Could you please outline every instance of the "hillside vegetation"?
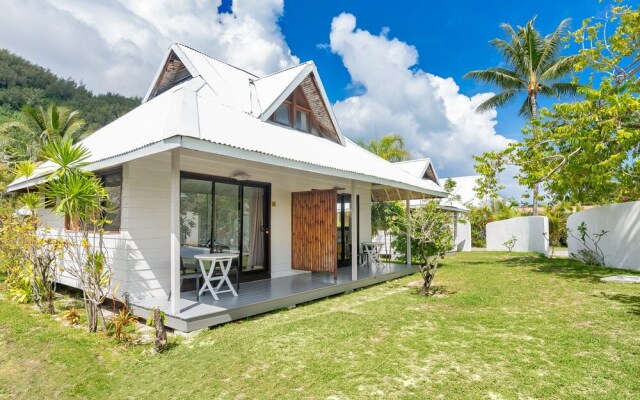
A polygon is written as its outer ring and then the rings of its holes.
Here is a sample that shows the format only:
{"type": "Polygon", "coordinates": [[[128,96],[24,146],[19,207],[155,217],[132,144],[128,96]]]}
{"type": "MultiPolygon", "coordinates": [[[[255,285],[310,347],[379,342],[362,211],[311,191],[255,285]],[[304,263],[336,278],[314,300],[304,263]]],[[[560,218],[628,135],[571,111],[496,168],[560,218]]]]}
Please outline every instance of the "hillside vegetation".
{"type": "Polygon", "coordinates": [[[118,94],[110,93],[95,95],[82,84],[69,78],[65,79],[57,76],[50,71],[4,49],[0,49],[0,124],[8,121],[23,118],[19,110],[24,104],[45,106],[52,102],[67,108],[80,111],[81,117],[86,123],[86,132],[92,132],[109,123],[126,113],[140,104],[140,98],[129,98],[118,94]]]}

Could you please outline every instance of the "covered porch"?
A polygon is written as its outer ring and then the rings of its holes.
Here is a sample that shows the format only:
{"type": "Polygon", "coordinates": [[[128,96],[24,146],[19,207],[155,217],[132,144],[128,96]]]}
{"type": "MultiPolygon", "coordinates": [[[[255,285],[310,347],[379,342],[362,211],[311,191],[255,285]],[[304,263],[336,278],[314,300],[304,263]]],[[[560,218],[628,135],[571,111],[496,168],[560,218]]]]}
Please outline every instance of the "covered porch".
{"type": "Polygon", "coordinates": [[[182,148],[170,150],[170,187],[169,272],[167,288],[172,297],[156,296],[135,299],[133,306],[136,314],[145,316],[152,307],[160,307],[169,318],[169,326],[181,330],[191,330],[214,325],[343,292],[416,272],[412,266],[391,264],[383,268],[364,268],[359,265],[363,254],[362,243],[370,242],[370,204],[372,200],[404,200],[407,210],[411,199],[432,197],[431,193],[423,193],[413,186],[399,183],[392,185],[369,182],[279,166],[218,156],[214,158],[205,152],[182,148]],[[181,268],[191,257],[185,257],[186,247],[207,253],[226,252],[238,254],[234,262],[235,271],[240,270],[240,291],[237,298],[226,292],[217,300],[204,295],[198,303],[195,292],[181,292],[181,268]],[[259,212],[254,212],[256,202],[250,200],[247,190],[262,183],[266,189],[261,197],[259,212]],[[233,240],[223,239],[223,232],[233,232],[233,240]],[[255,249],[261,249],[263,257],[252,257],[255,249]],[[260,271],[254,282],[246,277],[260,271]],[[189,220],[194,221],[185,232],[185,222],[189,220]],[[260,215],[261,222],[256,225],[254,215],[260,215]],[[229,214],[233,218],[221,220],[229,214]]]}
{"type": "Polygon", "coordinates": [[[315,272],[242,283],[237,298],[230,293],[220,294],[218,302],[208,293],[197,300],[195,291],[182,292],[175,313],[171,308],[171,302],[165,297],[155,297],[133,302],[131,306],[134,314],[147,317],[153,308],[158,307],[165,313],[167,327],[186,332],[217,325],[322,298],[342,293],[405,276],[417,272],[417,266],[391,263],[376,267],[362,266],[358,267],[356,277],[352,273],[352,269],[348,267],[338,268],[337,279],[331,274],[315,272]]]}

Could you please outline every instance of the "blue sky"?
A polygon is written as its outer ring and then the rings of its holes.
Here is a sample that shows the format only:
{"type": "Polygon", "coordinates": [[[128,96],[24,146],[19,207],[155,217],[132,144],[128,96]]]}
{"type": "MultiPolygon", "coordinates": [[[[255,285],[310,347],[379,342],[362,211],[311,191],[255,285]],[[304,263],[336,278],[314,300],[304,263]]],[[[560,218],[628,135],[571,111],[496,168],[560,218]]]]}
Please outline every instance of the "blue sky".
{"type": "MultiPolygon", "coordinates": [[[[593,0],[545,1],[534,2],[520,1],[511,3],[503,1],[419,1],[395,0],[392,8],[389,1],[350,1],[326,0],[317,2],[297,1],[285,2],[284,15],[281,21],[282,30],[291,49],[302,60],[314,59],[325,79],[325,87],[332,102],[349,96],[350,77],[338,56],[316,45],[328,42],[328,27],[332,18],[342,12],[348,12],[357,16],[359,27],[378,34],[385,26],[390,29],[388,34],[416,47],[421,57],[416,67],[442,77],[453,77],[462,92],[468,95],[495,90],[495,88],[464,79],[463,75],[470,70],[497,66],[501,61],[500,55],[488,44],[491,39],[504,36],[499,24],[524,25],[532,17],[537,16],[535,26],[544,34],[552,32],[564,18],[572,18],[572,28],[579,27],[583,19],[604,14],[607,4],[593,0]]],[[[497,131],[508,137],[518,139],[525,120],[517,115],[521,102],[499,110],[497,131]]],[[[541,101],[549,106],[550,101],[541,101]]]]}
{"type": "MultiPolygon", "coordinates": [[[[209,55],[260,75],[277,71],[303,61],[313,60],[317,66],[343,133],[349,138],[371,140],[390,133],[402,135],[414,158],[431,157],[440,177],[474,175],[472,156],[487,151],[503,149],[511,140],[518,140],[525,121],[517,115],[520,104],[480,114],[474,109],[496,89],[462,78],[468,70],[489,68],[501,64],[501,57],[489,44],[490,39],[504,35],[499,24],[525,25],[530,18],[537,16],[536,28],[545,34],[552,32],[564,18],[573,18],[572,27],[578,27],[584,18],[603,15],[610,0],[600,3],[596,0],[559,0],[551,2],[458,1],[302,0],[210,0],[190,1],[168,0],[141,1],[137,0],[6,0],[5,13],[0,13],[0,48],[6,48],[60,75],[80,81],[96,93],[112,92],[143,97],[171,42],[181,42],[209,55]]],[[[522,191],[511,178],[505,196],[518,198],[522,191]]]]}

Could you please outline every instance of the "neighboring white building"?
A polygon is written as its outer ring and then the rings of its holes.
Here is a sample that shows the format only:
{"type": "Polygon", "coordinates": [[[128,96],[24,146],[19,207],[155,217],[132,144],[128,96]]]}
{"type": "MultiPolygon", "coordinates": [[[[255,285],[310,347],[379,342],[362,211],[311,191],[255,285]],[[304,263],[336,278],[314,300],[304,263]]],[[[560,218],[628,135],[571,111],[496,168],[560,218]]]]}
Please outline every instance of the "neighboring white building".
{"type": "MultiPolygon", "coordinates": [[[[171,314],[180,318],[179,276],[181,260],[198,253],[224,250],[240,254],[236,261],[242,280],[269,279],[318,271],[336,274],[339,262],[348,264],[357,278],[357,247],[350,244],[371,241],[370,216],[371,199],[408,200],[447,196],[434,180],[423,180],[372,154],[343,136],[314,64],[308,62],[262,77],[221,62],[183,45],[172,44],[140,106],[81,141],[91,154],[88,168],[102,178],[113,200],[121,204],[105,236],[120,291],[135,300],[153,297],[166,297],[171,290],[171,314]]],[[[29,179],[19,178],[9,186],[8,191],[18,191],[43,182],[56,166],[47,161],[29,179]]],[[[43,221],[62,235],[67,234],[64,219],[44,209],[43,221]]],[[[78,285],[67,277],[63,283],[78,285]]]]}
{"type": "MultiPolygon", "coordinates": [[[[477,186],[477,181],[480,177],[480,175],[470,175],[472,176],[467,176],[444,178],[439,180],[440,186],[444,187],[445,182],[449,179],[451,179],[457,184],[451,194],[454,196],[459,197],[461,203],[466,206],[472,206],[477,207],[487,203],[490,199],[486,198],[479,198],[475,190],[477,186]]],[[[502,198],[498,195],[498,199],[502,200],[502,198]]]]}
{"type": "MultiPolygon", "coordinates": [[[[455,250],[460,251],[471,251],[471,224],[460,216],[469,212],[468,208],[461,202],[451,196],[439,200],[441,208],[453,212],[456,220],[454,227],[454,236],[455,250]]],[[[430,158],[424,158],[405,161],[395,162],[394,164],[405,171],[425,181],[435,183],[441,187],[445,184],[443,180],[439,180],[434,166],[430,158]]],[[[392,248],[391,243],[393,239],[389,234],[385,235],[384,232],[379,232],[375,235],[374,240],[381,243],[385,243],[383,249],[391,249],[385,251],[391,253],[392,256],[398,256],[397,252],[392,248]]],[[[413,208],[420,206],[426,200],[422,199],[410,200],[410,206],[413,208]]]]}

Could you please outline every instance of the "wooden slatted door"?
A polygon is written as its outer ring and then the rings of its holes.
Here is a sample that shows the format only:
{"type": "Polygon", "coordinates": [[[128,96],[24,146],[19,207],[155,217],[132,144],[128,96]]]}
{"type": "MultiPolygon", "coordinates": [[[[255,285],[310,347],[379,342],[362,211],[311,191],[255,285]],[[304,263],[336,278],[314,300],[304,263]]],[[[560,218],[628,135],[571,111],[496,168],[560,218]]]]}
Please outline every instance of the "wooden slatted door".
{"type": "Polygon", "coordinates": [[[337,276],[337,258],[336,254],[337,242],[337,211],[336,206],[337,190],[315,190],[308,192],[292,192],[292,269],[321,272],[330,272],[337,276]]]}

